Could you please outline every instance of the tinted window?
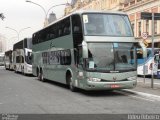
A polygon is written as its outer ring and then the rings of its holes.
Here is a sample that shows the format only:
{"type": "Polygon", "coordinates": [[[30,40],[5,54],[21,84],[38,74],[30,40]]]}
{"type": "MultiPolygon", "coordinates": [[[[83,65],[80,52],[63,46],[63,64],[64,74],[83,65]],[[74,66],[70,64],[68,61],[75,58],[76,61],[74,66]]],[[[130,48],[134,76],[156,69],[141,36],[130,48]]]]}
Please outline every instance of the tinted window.
{"type": "Polygon", "coordinates": [[[24,63],[24,57],[22,56],[16,56],[16,63],[24,63]]]}
{"type": "Polygon", "coordinates": [[[85,14],[83,15],[84,29],[85,35],[100,35],[105,36],[103,35],[114,36],[133,36],[133,35],[130,23],[127,15],[111,14],[85,14]]]}
{"type": "Polygon", "coordinates": [[[64,50],[66,51],[61,51],[61,64],[63,65],[67,65],[71,64],[71,55],[70,50],[64,50]]]}
{"type": "Polygon", "coordinates": [[[67,35],[71,34],[70,33],[70,17],[67,18],[65,18],[65,19],[58,22],[38,32],[34,34],[33,33],[32,39],[33,37],[33,42],[31,43],[36,44],[46,41],[60,37],[67,35]]]}

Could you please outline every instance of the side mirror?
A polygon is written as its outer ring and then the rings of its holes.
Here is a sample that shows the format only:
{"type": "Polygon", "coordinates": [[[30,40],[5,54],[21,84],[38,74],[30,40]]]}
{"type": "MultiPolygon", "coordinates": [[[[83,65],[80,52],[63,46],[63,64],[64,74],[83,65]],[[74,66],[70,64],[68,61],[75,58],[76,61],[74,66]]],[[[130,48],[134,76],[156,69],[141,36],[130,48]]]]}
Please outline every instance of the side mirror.
{"type": "Polygon", "coordinates": [[[82,43],[82,46],[83,58],[88,58],[88,49],[87,44],[84,40],[82,43]]]}

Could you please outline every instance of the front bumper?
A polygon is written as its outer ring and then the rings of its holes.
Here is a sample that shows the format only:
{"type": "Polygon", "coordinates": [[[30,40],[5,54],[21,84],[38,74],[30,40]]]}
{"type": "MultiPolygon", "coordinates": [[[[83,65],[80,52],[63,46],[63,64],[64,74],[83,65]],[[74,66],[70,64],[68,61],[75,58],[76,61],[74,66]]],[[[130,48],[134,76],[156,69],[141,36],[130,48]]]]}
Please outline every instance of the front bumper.
{"type": "Polygon", "coordinates": [[[83,89],[88,90],[110,90],[125,89],[130,89],[135,88],[137,84],[137,80],[129,80],[127,81],[110,82],[95,82],[87,81],[87,83],[84,87],[83,85],[83,89]]]}

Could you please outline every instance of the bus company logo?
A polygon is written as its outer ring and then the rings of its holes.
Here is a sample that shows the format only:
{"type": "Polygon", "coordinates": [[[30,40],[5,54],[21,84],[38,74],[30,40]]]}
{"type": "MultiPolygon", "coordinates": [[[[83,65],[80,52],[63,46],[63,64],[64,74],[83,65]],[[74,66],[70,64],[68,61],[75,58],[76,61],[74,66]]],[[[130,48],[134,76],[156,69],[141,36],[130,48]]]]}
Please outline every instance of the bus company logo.
{"type": "Polygon", "coordinates": [[[117,77],[113,77],[113,80],[116,81],[117,79],[117,77]]]}

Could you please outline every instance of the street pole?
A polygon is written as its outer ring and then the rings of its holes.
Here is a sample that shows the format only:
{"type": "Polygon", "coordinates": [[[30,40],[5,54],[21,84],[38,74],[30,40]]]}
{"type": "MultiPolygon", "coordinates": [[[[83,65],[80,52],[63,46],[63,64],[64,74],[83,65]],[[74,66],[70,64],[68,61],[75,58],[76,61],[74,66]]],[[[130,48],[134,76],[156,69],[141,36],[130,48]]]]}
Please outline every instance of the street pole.
{"type": "Polygon", "coordinates": [[[10,40],[14,40],[12,39],[17,38],[17,36],[13,36],[15,37],[12,37],[8,39],[7,40],[7,45],[8,49],[6,50],[10,50],[11,46],[10,48],[11,45],[10,40]]]}
{"type": "Polygon", "coordinates": [[[52,8],[63,5],[69,5],[69,3],[64,3],[66,4],[61,4],[55,5],[49,8],[47,12],[46,13],[47,16],[49,12],[52,8]]]}
{"type": "Polygon", "coordinates": [[[152,67],[151,65],[152,69],[151,71],[152,71],[151,85],[151,88],[154,88],[154,78],[153,74],[154,64],[154,31],[155,27],[154,24],[154,20],[160,20],[160,13],[155,13],[151,12],[153,13],[145,12],[141,12],[141,19],[150,20],[152,20],[152,58],[153,56],[152,67]]]}
{"type": "Polygon", "coordinates": [[[47,17],[50,10],[55,7],[63,5],[69,5],[68,0],[67,3],[63,4],[60,4],[52,6],[47,10],[49,11],[46,11],[44,7],[41,5],[37,3],[33,2],[29,0],[26,0],[26,2],[34,4],[42,8],[45,14],[44,25],[44,27],[48,25],[48,21],[47,17]]]}
{"type": "MultiPolygon", "coordinates": [[[[18,39],[19,39],[20,33],[25,30],[30,28],[32,27],[25,27],[27,28],[23,28],[19,30],[18,35],[18,39]]],[[[20,40],[18,40],[18,41],[19,41],[20,40]]]]}
{"type": "Polygon", "coordinates": [[[7,28],[16,32],[18,40],[19,42],[19,35],[18,31],[14,29],[9,27],[4,27],[7,28]]]}
{"type": "Polygon", "coordinates": [[[26,0],[26,2],[34,4],[40,7],[40,9],[41,7],[45,15],[44,22],[44,27],[45,25],[46,24],[48,23],[47,17],[47,13],[44,7],[41,5],[37,3],[33,2],[29,0],[26,0]]]}
{"type": "MultiPolygon", "coordinates": [[[[145,83],[145,76],[146,70],[145,63],[143,67],[144,77],[144,85],[145,83]]],[[[146,56],[144,59],[144,64],[146,60],[146,56]]]]}
{"type": "Polygon", "coordinates": [[[19,41],[19,36],[22,31],[26,29],[31,28],[29,27],[23,28],[18,31],[10,27],[4,27],[10,29],[16,32],[17,34],[18,41],[17,42],[19,41]]]}
{"type": "MultiPolygon", "coordinates": [[[[152,13],[152,56],[154,59],[154,13],[152,13]]],[[[152,75],[151,84],[151,88],[154,88],[154,77],[153,72],[154,64],[154,60],[153,58],[152,65],[152,75]]]]}

